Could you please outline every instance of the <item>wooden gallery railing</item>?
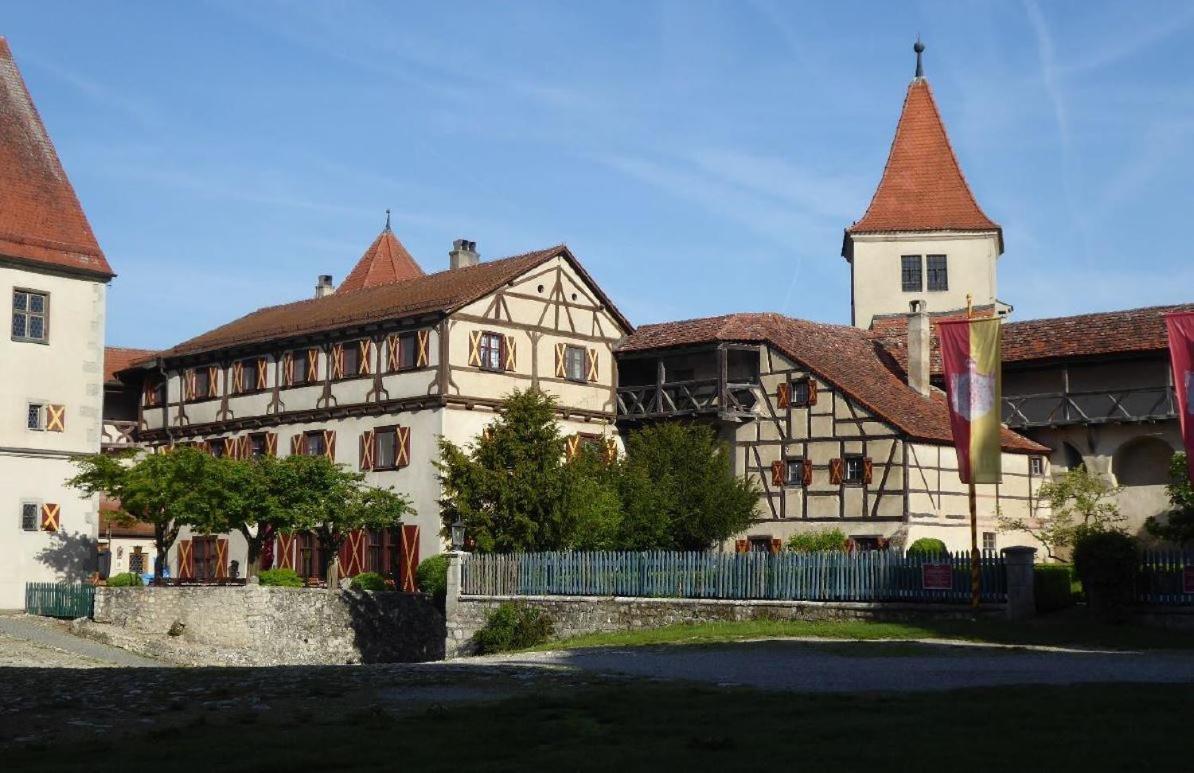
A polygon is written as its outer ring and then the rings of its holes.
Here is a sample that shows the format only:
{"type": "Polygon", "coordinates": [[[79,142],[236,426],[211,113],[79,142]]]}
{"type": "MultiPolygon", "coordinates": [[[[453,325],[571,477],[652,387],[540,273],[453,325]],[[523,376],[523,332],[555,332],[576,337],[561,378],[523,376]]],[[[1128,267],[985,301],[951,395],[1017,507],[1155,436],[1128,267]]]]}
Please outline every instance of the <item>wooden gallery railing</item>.
{"type": "Polygon", "coordinates": [[[1171,386],[1160,386],[1098,391],[1060,392],[1003,396],[1003,420],[1010,427],[1016,429],[1083,424],[1154,421],[1171,419],[1176,416],[1174,396],[1171,386]]]}
{"type": "Polygon", "coordinates": [[[634,386],[619,387],[617,391],[619,416],[631,418],[643,418],[668,417],[709,413],[727,413],[746,414],[752,412],[757,398],[755,392],[758,385],[753,383],[728,383],[720,391],[718,378],[709,378],[634,386]]]}

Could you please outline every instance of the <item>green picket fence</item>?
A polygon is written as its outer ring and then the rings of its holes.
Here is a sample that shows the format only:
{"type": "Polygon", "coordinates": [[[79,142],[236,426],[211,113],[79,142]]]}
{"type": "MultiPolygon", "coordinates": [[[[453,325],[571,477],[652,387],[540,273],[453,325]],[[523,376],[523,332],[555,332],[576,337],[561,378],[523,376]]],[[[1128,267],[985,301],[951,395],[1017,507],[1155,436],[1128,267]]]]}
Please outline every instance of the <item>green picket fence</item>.
{"type": "Polygon", "coordinates": [[[1143,550],[1137,572],[1136,584],[1137,600],[1141,603],[1163,605],[1194,605],[1194,551],[1172,550],[1174,549],[1143,550]]]}
{"type": "Polygon", "coordinates": [[[69,619],[92,616],[95,589],[93,585],[85,584],[48,583],[25,583],[25,609],[28,614],[69,619]]]}
{"type": "MultiPolygon", "coordinates": [[[[470,555],[462,565],[462,592],[467,595],[574,595],[724,599],[852,601],[965,602],[970,601],[970,553],[934,556],[904,555],[897,551],[835,552],[797,554],[678,552],[561,552],[470,555]],[[925,588],[924,564],[949,565],[948,588],[925,588]]],[[[980,563],[981,599],[994,602],[1006,601],[1006,573],[1002,557],[992,551],[984,554],[980,563]]]]}

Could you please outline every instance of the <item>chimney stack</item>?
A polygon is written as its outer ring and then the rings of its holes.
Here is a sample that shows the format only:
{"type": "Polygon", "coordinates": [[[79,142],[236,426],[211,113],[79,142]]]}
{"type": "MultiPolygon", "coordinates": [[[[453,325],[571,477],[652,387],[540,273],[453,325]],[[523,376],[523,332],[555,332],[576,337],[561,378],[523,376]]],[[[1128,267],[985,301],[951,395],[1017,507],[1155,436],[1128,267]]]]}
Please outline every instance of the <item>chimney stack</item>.
{"type": "Polygon", "coordinates": [[[480,261],[480,257],[476,250],[476,243],[465,239],[458,239],[453,242],[453,249],[449,252],[451,270],[477,265],[480,261]]]}
{"type": "Polygon", "coordinates": [[[907,379],[910,387],[926,398],[930,393],[930,374],[931,328],[925,302],[921,300],[912,300],[910,306],[907,328],[907,379]]]}
{"type": "Polygon", "coordinates": [[[321,298],[330,295],[334,293],[334,288],[332,282],[332,275],[318,275],[315,287],[314,298],[321,298]]]}

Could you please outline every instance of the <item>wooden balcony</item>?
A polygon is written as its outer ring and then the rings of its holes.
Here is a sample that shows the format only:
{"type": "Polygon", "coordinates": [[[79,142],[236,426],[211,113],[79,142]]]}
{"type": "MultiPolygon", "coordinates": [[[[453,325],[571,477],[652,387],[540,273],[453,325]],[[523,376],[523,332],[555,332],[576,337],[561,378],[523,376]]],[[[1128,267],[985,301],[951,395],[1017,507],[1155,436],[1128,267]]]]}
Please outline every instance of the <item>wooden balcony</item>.
{"type": "Polygon", "coordinates": [[[1021,429],[1115,423],[1132,423],[1162,421],[1176,418],[1176,404],[1172,386],[1159,386],[1113,390],[1078,392],[1061,392],[1004,396],[1002,414],[1004,423],[1013,429],[1021,429]]]}
{"type": "Polygon", "coordinates": [[[136,434],[138,429],[137,421],[105,420],[103,424],[101,446],[105,450],[114,450],[138,445],[136,434]]]}
{"type": "Polygon", "coordinates": [[[759,385],[750,383],[726,383],[724,388],[719,387],[719,380],[714,378],[618,388],[618,417],[622,419],[650,419],[705,415],[716,415],[726,418],[738,418],[753,417],[753,409],[757,399],[756,390],[759,385]]]}

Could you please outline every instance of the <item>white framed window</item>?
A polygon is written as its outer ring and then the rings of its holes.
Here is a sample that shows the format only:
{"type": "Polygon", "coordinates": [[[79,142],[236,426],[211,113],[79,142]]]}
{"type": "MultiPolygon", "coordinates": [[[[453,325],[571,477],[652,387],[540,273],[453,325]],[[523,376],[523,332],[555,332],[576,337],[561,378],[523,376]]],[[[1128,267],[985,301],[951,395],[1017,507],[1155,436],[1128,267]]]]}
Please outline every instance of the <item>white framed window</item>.
{"type": "Polygon", "coordinates": [[[48,343],[48,315],[49,297],[47,293],[17,288],[13,292],[11,333],[13,340],[37,343],[48,343]]]}
{"type": "Polygon", "coordinates": [[[865,466],[864,457],[852,455],[844,456],[844,473],[843,482],[849,484],[862,484],[865,480],[865,466]]]}
{"type": "Polygon", "coordinates": [[[1029,459],[1029,466],[1030,474],[1037,476],[1043,475],[1044,467],[1044,461],[1042,456],[1031,456],[1029,459]]]}
{"type": "Polygon", "coordinates": [[[992,552],[996,550],[996,532],[982,532],[982,547],[983,551],[992,552]]]}
{"type": "Polygon", "coordinates": [[[586,352],[584,348],[570,345],[565,348],[565,374],[567,379],[575,381],[587,381],[586,364],[586,352]]]}
{"type": "Polygon", "coordinates": [[[21,509],[20,513],[22,530],[29,531],[39,531],[39,503],[31,501],[26,501],[21,503],[21,509]]]}
{"type": "Polygon", "coordinates": [[[28,430],[41,431],[45,430],[45,404],[30,402],[27,406],[27,412],[26,416],[27,426],[28,430]]]}

